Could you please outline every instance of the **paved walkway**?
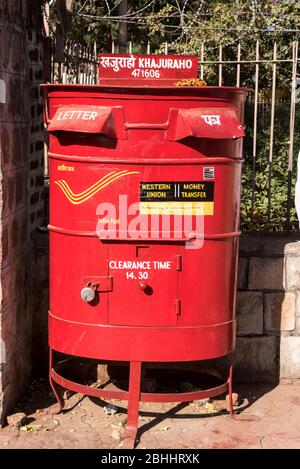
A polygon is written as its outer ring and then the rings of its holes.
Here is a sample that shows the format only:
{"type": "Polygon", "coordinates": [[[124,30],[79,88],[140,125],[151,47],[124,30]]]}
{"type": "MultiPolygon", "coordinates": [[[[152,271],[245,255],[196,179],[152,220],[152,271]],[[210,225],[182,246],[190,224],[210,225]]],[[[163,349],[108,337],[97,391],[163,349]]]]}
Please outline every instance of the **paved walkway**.
{"type": "MultiPolygon", "coordinates": [[[[217,405],[212,402],[202,405],[198,403],[180,404],[141,404],[140,408],[138,448],[175,448],[179,449],[190,448],[300,448],[300,386],[298,383],[273,386],[246,385],[234,387],[241,397],[242,409],[235,420],[231,419],[226,412],[216,412],[217,405]]],[[[112,415],[107,414],[107,403],[78,395],[70,396],[66,403],[67,411],[59,415],[52,415],[55,404],[46,380],[38,380],[33,383],[28,393],[16,408],[14,412],[26,412],[27,420],[19,429],[9,424],[0,430],[0,448],[122,448],[122,436],[126,419],[126,409],[119,400],[112,403],[118,407],[116,414],[112,415]]]]}

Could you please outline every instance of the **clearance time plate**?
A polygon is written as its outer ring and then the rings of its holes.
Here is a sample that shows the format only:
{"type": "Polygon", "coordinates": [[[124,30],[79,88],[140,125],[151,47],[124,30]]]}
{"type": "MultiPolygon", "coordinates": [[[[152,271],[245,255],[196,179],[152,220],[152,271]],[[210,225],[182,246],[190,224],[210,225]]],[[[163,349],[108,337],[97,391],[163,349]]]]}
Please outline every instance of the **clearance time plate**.
{"type": "Polygon", "coordinates": [[[214,215],[214,182],[210,181],[185,181],[173,182],[140,182],[140,215],[214,215]]]}

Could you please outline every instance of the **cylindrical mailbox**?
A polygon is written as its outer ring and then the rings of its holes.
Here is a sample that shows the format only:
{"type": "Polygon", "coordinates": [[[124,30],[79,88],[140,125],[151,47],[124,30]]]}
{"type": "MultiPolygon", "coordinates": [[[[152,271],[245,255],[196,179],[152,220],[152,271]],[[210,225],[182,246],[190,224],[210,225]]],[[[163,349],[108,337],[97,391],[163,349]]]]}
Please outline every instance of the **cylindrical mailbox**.
{"type": "MultiPolygon", "coordinates": [[[[49,337],[50,348],[70,355],[107,360],[129,361],[131,365],[129,393],[120,391],[116,396],[130,399],[182,401],[219,394],[231,388],[231,377],[222,385],[207,392],[159,395],[140,393],[140,362],[167,362],[211,359],[231,354],[235,345],[235,300],[239,226],[240,186],[242,158],[243,114],[246,89],[226,87],[157,87],[46,85],[47,102],[46,119],[50,136],[50,292],[49,337]]],[[[60,377],[51,364],[50,376],[54,388],[56,383],[89,394],[88,390],[60,377]]],[[[137,415],[129,409],[127,437],[132,440],[136,433],[137,415]]],[[[109,397],[106,390],[95,390],[100,396],[109,397]]]]}

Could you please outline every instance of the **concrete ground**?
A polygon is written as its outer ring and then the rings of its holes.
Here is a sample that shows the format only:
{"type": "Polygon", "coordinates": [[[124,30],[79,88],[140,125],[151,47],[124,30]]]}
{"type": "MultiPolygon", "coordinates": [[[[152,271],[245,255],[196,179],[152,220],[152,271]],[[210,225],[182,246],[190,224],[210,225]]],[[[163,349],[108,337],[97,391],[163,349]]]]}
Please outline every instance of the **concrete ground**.
{"type": "MultiPolygon", "coordinates": [[[[251,385],[235,386],[235,391],[239,393],[240,403],[235,420],[231,419],[225,411],[220,411],[223,401],[211,401],[205,404],[197,402],[185,404],[148,404],[144,403],[140,405],[139,431],[137,448],[148,449],[236,448],[300,448],[300,385],[296,383],[273,386],[251,385]]],[[[115,415],[107,414],[107,402],[75,394],[66,399],[66,410],[61,415],[52,415],[55,408],[54,399],[46,380],[40,379],[33,382],[27,393],[13,412],[24,412],[28,418],[18,427],[11,424],[0,429],[0,447],[13,449],[22,448],[94,448],[101,449],[122,448],[122,437],[126,420],[126,403],[119,401],[110,402],[117,407],[115,415]]]]}

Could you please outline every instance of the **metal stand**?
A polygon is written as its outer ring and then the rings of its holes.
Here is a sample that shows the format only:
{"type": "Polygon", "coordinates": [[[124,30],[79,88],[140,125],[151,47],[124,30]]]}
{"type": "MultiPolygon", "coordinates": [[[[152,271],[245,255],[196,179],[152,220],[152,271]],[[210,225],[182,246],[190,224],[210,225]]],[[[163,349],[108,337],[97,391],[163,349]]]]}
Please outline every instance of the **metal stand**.
{"type": "Polygon", "coordinates": [[[125,434],[123,442],[123,448],[130,449],[134,448],[135,441],[138,428],[138,420],[139,408],[140,394],[141,372],[141,362],[130,362],[129,389],[128,412],[127,417],[127,421],[125,434]]]}
{"type": "Polygon", "coordinates": [[[230,365],[228,382],[228,386],[229,404],[229,410],[231,418],[233,418],[233,408],[232,389],[232,385],[233,367],[233,354],[231,354],[230,357],[230,365]]]}
{"type": "MultiPolygon", "coordinates": [[[[204,390],[180,393],[140,393],[141,381],[141,373],[142,363],[134,361],[130,362],[129,391],[115,390],[109,390],[96,388],[74,382],[63,377],[54,369],[53,362],[53,350],[50,348],[49,373],[49,378],[51,387],[58,403],[58,409],[56,413],[60,413],[63,410],[64,404],[62,389],[63,388],[82,394],[99,398],[124,400],[128,400],[128,412],[126,428],[123,443],[123,448],[134,449],[138,426],[139,402],[157,402],[161,403],[170,402],[187,402],[195,400],[214,397],[223,394],[228,391],[229,397],[229,412],[231,417],[233,417],[232,382],[233,366],[233,355],[231,355],[230,363],[229,376],[221,385],[204,390]]],[[[220,379],[224,379],[216,370],[206,370],[206,373],[214,376],[220,379]]]]}
{"type": "Polygon", "coordinates": [[[53,413],[58,414],[62,411],[64,407],[64,403],[63,394],[61,386],[58,386],[52,376],[53,364],[53,351],[54,350],[50,349],[49,362],[49,382],[55,397],[58,403],[58,409],[53,413]]]}

